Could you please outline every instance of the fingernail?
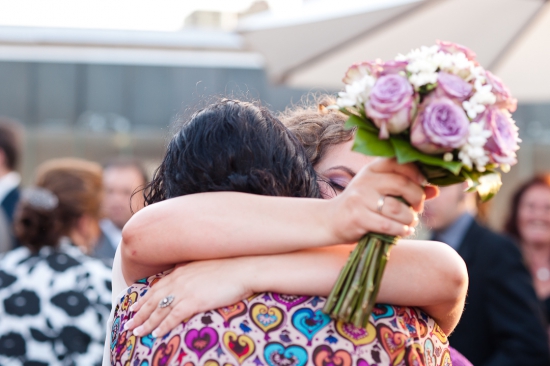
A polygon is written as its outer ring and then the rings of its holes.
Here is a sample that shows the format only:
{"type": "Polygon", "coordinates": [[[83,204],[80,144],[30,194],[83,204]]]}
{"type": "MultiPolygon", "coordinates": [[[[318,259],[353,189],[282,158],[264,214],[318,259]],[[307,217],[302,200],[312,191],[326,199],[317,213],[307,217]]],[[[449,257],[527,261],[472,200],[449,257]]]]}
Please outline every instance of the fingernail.
{"type": "Polygon", "coordinates": [[[129,310],[132,312],[134,312],[138,309],[137,308],[138,303],[137,302],[135,303],[134,304],[130,306],[129,310]]]}
{"type": "Polygon", "coordinates": [[[135,328],[133,332],[133,335],[137,336],[141,336],[143,334],[141,334],[143,330],[143,326],[138,326],[140,327],[135,328]]]}
{"type": "Polygon", "coordinates": [[[124,327],[124,331],[126,331],[130,329],[134,324],[135,323],[133,319],[129,320],[129,321],[125,323],[124,327]]]}
{"type": "Polygon", "coordinates": [[[408,231],[408,236],[414,235],[415,233],[415,228],[411,227],[410,227],[408,231]]]}
{"type": "Polygon", "coordinates": [[[159,334],[159,333],[158,329],[155,329],[151,334],[154,338],[158,338],[159,334]]]}
{"type": "Polygon", "coordinates": [[[426,187],[424,186],[428,185],[428,183],[427,179],[422,175],[421,175],[419,179],[419,182],[422,187],[426,187]]]}

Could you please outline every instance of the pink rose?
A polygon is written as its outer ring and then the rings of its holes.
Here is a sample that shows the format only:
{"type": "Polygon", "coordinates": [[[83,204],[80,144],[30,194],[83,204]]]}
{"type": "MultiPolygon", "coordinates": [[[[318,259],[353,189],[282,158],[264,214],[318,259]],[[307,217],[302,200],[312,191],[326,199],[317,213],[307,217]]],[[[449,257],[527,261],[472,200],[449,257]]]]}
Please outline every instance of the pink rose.
{"type": "Polygon", "coordinates": [[[359,63],[355,63],[350,67],[348,69],[342,81],[346,84],[351,84],[355,81],[362,79],[365,75],[369,75],[374,76],[376,73],[376,67],[374,62],[366,61],[359,63]]]}
{"type": "Polygon", "coordinates": [[[401,72],[405,72],[407,67],[408,63],[407,61],[401,61],[389,60],[391,61],[384,62],[380,64],[379,63],[380,69],[379,75],[381,76],[383,75],[398,74],[401,72]]]}
{"type": "Polygon", "coordinates": [[[434,154],[448,152],[465,145],[468,136],[470,123],[463,109],[449,98],[443,97],[426,98],[420,108],[420,110],[411,127],[411,144],[421,151],[430,154],[434,154]]]}
{"type": "Polygon", "coordinates": [[[458,44],[446,41],[437,40],[436,42],[439,46],[441,51],[452,54],[460,52],[464,53],[467,59],[471,61],[475,61],[477,65],[476,56],[476,55],[473,51],[466,47],[458,44]]]}
{"type": "Polygon", "coordinates": [[[492,93],[496,95],[497,101],[497,106],[503,108],[507,109],[513,113],[517,108],[517,99],[512,98],[511,94],[508,88],[504,84],[501,79],[496,76],[489,71],[486,71],[486,75],[487,81],[492,87],[492,93]]]}
{"type": "Polygon", "coordinates": [[[459,76],[444,72],[438,72],[438,86],[436,90],[437,95],[441,96],[445,96],[456,100],[461,102],[465,100],[472,94],[473,86],[465,81],[459,76]]]}
{"type": "Polygon", "coordinates": [[[400,133],[409,127],[411,118],[415,108],[414,91],[411,85],[405,77],[396,74],[382,75],[376,82],[371,90],[370,97],[365,106],[366,112],[380,130],[379,137],[382,139],[387,139],[390,133],[400,133]]]}
{"type": "Polygon", "coordinates": [[[383,62],[379,59],[372,61],[366,61],[353,64],[347,71],[343,79],[343,83],[350,84],[366,75],[370,75],[376,78],[384,75],[393,74],[397,74],[402,71],[406,72],[407,61],[391,61],[383,62]]]}
{"type": "Polygon", "coordinates": [[[480,116],[479,120],[485,122],[485,129],[489,130],[492,134],[488,139],[485,145],[485,149],[489,152],[490,156],[494,162],[511,165],[517,163],[516,152],[519,148],[519,138],[518,129],[510,114],[507,110],[493,107],[488,109],[480,116]]]}

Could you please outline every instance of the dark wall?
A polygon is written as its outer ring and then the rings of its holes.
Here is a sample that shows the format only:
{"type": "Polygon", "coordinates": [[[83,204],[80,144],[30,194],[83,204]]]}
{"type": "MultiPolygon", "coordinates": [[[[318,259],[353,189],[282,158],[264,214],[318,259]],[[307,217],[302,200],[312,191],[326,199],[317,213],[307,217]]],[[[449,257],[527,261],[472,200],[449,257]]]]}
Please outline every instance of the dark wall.
{"type": "Polygon", "coordinates": [[[239,97],[249,97],[261,100],[275,109],[284,109],[291,100],[298,100],[305,91],[269,86],[263,70],[251,69],[224,69],[181,67],[49,63],[16,62],[0,62],[0,115],[7,115],[23,121],[27,126],[46,127],[73,127],[85,111],[101,114],[115,114],[126,118],[134,128],[167,126],[175,115],[190,105],[195,105],[199,99],[214,95],[233,95],[239,97]]]}

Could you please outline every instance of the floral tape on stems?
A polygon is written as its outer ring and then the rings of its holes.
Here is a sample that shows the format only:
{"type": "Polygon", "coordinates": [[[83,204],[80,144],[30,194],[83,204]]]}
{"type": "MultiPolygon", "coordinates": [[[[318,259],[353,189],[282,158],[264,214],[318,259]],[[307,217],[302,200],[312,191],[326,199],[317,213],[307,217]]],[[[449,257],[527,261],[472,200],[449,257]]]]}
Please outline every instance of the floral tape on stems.
{"type": "MultiPolygon", "coordinates": [[[[362,62],[351,66],[344,77],[345,91],[339,93],[336,108],[349,116],[346,127],[357,127],[353,149],[368,156],[395,157],[400,164],[416,163],[430,184],[442,186],[468,182],[468,191],[477,191],[484,202],[495,195],[501,187],[500,172],[508,172],[511,166],[517,163],[516,153],[520,142],[518,129],[510,114],[516,110],[517,101],[500,79],[479,65],[475,53],[463,46],[438,40],[436,45],[429,47],[424,46],[385,62],[379,60],[362,62]]],[[[366,326],[376,299],[391,248],[398,238],[370,232],[361,239],[342,270],[323,311],[335,319],[351,322],[356,326],[366,326]]]]}

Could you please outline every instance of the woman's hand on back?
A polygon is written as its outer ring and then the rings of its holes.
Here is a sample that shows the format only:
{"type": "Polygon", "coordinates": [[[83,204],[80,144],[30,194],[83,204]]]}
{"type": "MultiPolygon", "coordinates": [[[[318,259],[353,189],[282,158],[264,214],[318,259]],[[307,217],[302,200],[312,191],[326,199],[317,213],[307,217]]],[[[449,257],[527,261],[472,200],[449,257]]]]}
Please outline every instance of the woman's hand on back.
{"type": "Polygon", "coordinates": [[[130,310],[138,312],[126,325],[126,330],[134,330],[134,334],[138,336],[144,336],[153,332],[153,337],[161,337],[173,329],[184,320],[198,313],[219,308],[233,304],[252,295],[252,291],[246,287],[246,278],[239,277],[242,272],[240,270],[239,259],[229,259],[225,260],[214,260],[194,262],[188,264],[176,266],[174,270],[154,284],[147,292],[130,310]],[[160,301],[170,295],[174,296],[174,300],[169,306],[162,308],[158,306],[160,301]]]}
{"type": "Polygon", "coordinates": [[[339,243],[355,243],[367,232],[375,232],[397,236],[408,236],[415,232],[413,228],[418,222],[417,213],[422,212],[424,200],[437,196],[438,188],[426,184],[426,180],[414,164],[399,165],[394,159],[379,158],[359,171],[342,193],[334,199],[330,200],[328,214],[331,228],[339,243]],[[402,197],[410,206],[400,201],[394,197],[402,197]],[[378,205],[380,198],[384,199],[380,211],[378,205]]]}

